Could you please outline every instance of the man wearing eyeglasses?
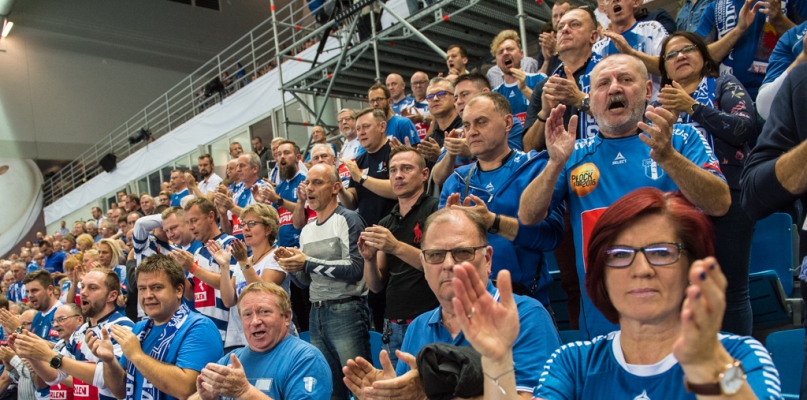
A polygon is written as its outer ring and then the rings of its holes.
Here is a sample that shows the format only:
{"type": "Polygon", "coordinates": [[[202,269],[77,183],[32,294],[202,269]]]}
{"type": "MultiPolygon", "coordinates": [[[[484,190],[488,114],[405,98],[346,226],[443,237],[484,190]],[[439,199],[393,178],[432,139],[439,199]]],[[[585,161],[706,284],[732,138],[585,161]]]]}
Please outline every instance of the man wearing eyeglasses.
{"type": "MultiPolygon", "coordinates": [[[[578,116],[572,116],[567,133],[563,125],[563,116],[566,107],[562,104],[553,109],[547,121],[546,137],[549,159],[542,173],[530,183],[521,196],[518,216],[521,223],[528,225],[540,223],[547,214],[546,210],[564,202],[568,205],[575,245],[577,272],[583,284],[586,270],[584,253],[590,232],[605,209],[622,196],[640,187],[654,187],[664,191],[679,190],[694,205],[710,216],[723,216],[731,204],[729,189],[717,160],[703,137],[691,126],[673,123],[676,117],[670,111],[646,105],[652,94],[653,84],[643,63],[635,57],[617,54],[601,60],[591,72],[591,112],[599,126],[599,133],[594,137],[575,141],[578,116]],[[651,121],[653,126],[643,123],[644,119],[651,121]]],[[[618,329],[599,312],[588,297],[585,288],[581,286],[580,330],[593,337],[618,329]]]]}
{"type": "Polygon", "coordinates": [[[532,296],[545,306],[549,305],[548,286],[552,281],[543,253],[554,249],[561,241],[563,230],[563,206],[559,205],[549,210],[549,216],[544,223],[534,226],[525,226],[517,221],[519,206],[516,199],[530,183],[545,167],[549,158],[545,152],[539,153],[532,151],[527,153],[511,149],[508,143],[508,132],[513,128],[514,120],[508,102],[501,94],[493,92],[483,92],[478,94],[467,103],[463,112],[463,132],[471,154],[477,161],[455,169],[446,181],[441,192],[440,207],[463,206],[478,213],[485,222],[488,233],[488,241],[495,251],[493,255],[493,271],[495,275],[502,269],[508,269],[512,275],[514,293],[532,296]]]}
{"type": "Polygon", "coordinates": [[[360,155],[366,152],[366,151],[361,145],[358,139],[356,129],[356,113],[350,109],[346,108],[339,111],[337,115],[337,121],[340,133],[344,136],[344,144],[342,145],[341,158],[344,158],[354,160],[360,155]]]}
{"type": "MultiPolygon", "coordinates": [[[[46,342],[30,334],[18,335],[15,343],[20,356],[29,358],[36,374],[51,386],[51,390],[64,390],[54,387],[66,379],[72,377],[72,386],[75,390],[73,394],[75,399],[100,400],[113,400],[112,393],[105,387],[92,386],[96,365],[100,361],[92,352],[86,341],[88,335],[101,336],[101,330],[113,325],[122,326],[130,330],[135,325],[132,321],[116,311],[116,300],[119,295],[120,282],[115,271],[94,269],[87,273],[81,280],[81,305],[68,304],[57,309],[54,319],[54,328],[59,332],[60,342],[51,349],[46,342]]],[[[120,346],[116,341],[113,346],[116,357],[120,357],[122,353],[120,346]]]]}
{"type": "Polygon", "coordinates": [[[368,100],[370,107],[381,110],[386,115],[386,136],[397,139],[400,143],[404,144],[408,143],[412,145],[419,143],[420,141],[417,131],[413,123],[409,119],[396,114],[391,107],[391,96],[390,91],[384,84],[377,83],[368,90],[368,100]]]}
{"type": "Polygon", "coordinates": [[[428,75],[422,71],[417,71],[411,77],[410,82],[412,89],[412,94],[414,98],[413,103],[408,106],[401,109],[400,115],[409,118],[415,125],[419,138],[423,140],[428,132],[432,118],[428,108],[428,102],[426,99],[427,89],[429,82],[428,75]]]}
{"type": "Polygon", "coordinates": [[[458,115],[454,105],[454,86],[450,80],[438,77],[431,80],[427,89],[426,99],[429,105],[429,110],[433,118],[435,125],[429,138],[417,146],[419,152],[428,160],[433,163],[437,161],[440,154],[440,150],[443,145],[446,133],[451,131],[460,127],[462,123],[462,119],[458,115]]]}
{"type": "MultiPolygon", "coordinates": [[[[486,224],[476,212],[462,208],[444,208],[431,215],[425,222],[421,244],[420,263],[429,286],[439,302],[438,307],[419,316],[410,324],[405,336],[401,350],[397,354],[400,361],[395,369],[397,377],[390,377],[386,371],[389,358],[385,352],[381,352],[380,359],[385,371],[375,369],[367,359],[352,359],[344,369],[349,388],[361,398],[367,397],[378,398],[425,398],[425,392],[416,363],[415,356],[425,345],[433,343],[444,343],[456,346],[470,346],[457,321],[452,301],[455,295],[452,282],[454,266],[460,263],[470,263],[485,282],[480,282],[498,301],[498,291],[489,279],[494,261],[495,249],[489,245],[486,224]]],[[[531,399],[534,386],[538,385],[545,362],[561,343],[549,313],[539,302],[526,296],[514,295],[521,325],[514,349],[516,383],[520,398],[531,399]]],[[[482,380],[470,384],[484,385],[482,380]]],[[[472,310],[468,318],[474,318],[472,310]]]]}

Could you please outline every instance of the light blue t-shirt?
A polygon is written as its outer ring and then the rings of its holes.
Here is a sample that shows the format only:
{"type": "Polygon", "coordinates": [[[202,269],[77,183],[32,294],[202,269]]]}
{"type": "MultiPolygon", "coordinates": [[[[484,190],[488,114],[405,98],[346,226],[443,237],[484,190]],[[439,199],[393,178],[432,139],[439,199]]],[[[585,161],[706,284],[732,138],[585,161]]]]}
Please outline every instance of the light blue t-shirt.
{"type": "MultiPolygon", "coordinates": [[[[232,351],[238,358],[244,369],[249,383],[271,398],[275,400],[320,399],[324,400],[329,399],[332,391],[332,377],[330,369],[322,353],[314,346],[298,338],[289,335],[268,352],[254,352],[247,346],[232,351]]],[[[217,361],[219,365],[230,365],[231,361],[229,353],[217,361]]]]}
{"type": "Polygon", "coordinates": [[[420,143],[420,139],[414,124],[407,118],[395,115],[387,122],[386,132],[388,137],[394,137],[398,139],[401,144],[406,144],[405,139],[408,138],[411,145],[420,143]]]}
{"type": "MultiPolygon", "coordinates": [[[[513,356],[515,364],[516,387],[519,392],[531,392],[538,384],[540,375],[544,368],[545,362],[556,348],[560,347],[560,340],[551,317],[541,303],[530,297],[513,295],[518,309],[520,324],[519,334],[513,347],[513,356]]],[[[416,356],[423,347],[432,343],[443,343],[459,346],[471,346],[461,331],[454,339],[441,322],[442,305],[433,310],[420,315],[408,326],[401,349],[402,351],[416,356]]],[[[493,296],[495,301],[499,301],[499,292],[489,280],[486,289],[493,296]]],[[[398,362],[396,372],[399,377],[410,369],[406,363],[398,362]]]]}
{"type": "MultiPolygon", "coordinates": [[[[606,393],[608,398],[620,399],[696,399],[694,393],[687,393],[683,384],[684,372],[672,353],[655,365],[630,365],[626,363],[619,340],[621,332],[617,331],[590,341],[566,343],[554,352],[541,375],[540,385],[536,389],[534,398],[571,400],[603,398],[606,393]]],[[[747,382],[759,399],[781,399],[778,373],[766,349],[754,338],[729,335],[718,335],[721,343],[731,356],[741,362],[745,371],[747,382]]]]}
{"type": "MultiPolygon", "coordinates": [[[[211,320],[203,315],[195,312],[190,312],[181,327],[176,331],[176,335],[171,341],[163,362],[180,368],[200,371],[209,363],[215,362],[223,356],[223,349],[218,330],[211,320]]],[[[144,353],[149,354],[154,346],[160,344],[158,340],[168,323],[161,325],[154,325],[148,335],[141,343],[141,347],[144,353]]],[[[143,385],[143,376],[138,370],[134,377],[135,381],[133,399],[140,399],[143,385]]],[[[136,335],[143,331],[148,320],[137,322],[131,332],[136,335]]],[[[124,354],[120,359],[120,366],[126,371],[126,358],[124,354]]],[[[176,400],[171,396],[167,395],[163,392],[164,400],[176,400]]]]}

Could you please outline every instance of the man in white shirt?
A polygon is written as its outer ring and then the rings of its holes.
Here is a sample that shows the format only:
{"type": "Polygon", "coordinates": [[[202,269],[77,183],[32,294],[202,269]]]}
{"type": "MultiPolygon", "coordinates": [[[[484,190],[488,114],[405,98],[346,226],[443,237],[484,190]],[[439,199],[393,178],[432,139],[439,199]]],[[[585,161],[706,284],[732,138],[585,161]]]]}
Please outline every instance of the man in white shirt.
{"type": "Polygon", "coordinates": [[[215,190],[222,182],[222,178],[213,171],[214,163],[211,155],[207,154],[203,154],[198,159],[198,164],[199,174],[202,179],[199,181],[198,186],[199,191],[206,196],[211,191],[215,190]]]}
{"type": "Polygon", "coordinates": [[[354,159],[365,152],[358,139],[356,129],[356,112],[350,109],[346,108],[339,111],[337,118],[340,133],[344,136],[344,143],[342,147],[341,154],[342,158],[354,159]]]}

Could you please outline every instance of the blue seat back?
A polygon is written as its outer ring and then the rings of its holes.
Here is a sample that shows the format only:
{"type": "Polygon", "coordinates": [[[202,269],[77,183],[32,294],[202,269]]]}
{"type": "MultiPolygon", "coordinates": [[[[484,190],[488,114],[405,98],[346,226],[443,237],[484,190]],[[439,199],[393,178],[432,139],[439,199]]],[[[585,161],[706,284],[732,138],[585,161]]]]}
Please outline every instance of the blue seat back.
{"type": "Polygon", "coordinates": [[[750,274],[749,279],[749,290],[751,301],[753,316],[753,321],[755,326],[769,326],[782,324],[790,322],[791,318],[788,306],[785,302],[785,296],[778,276],[774,271],[769,270],[750,274]]]}
{"type": "Polygon", "coordinates": [[[382,369],[379,357],[381,350],[385,348],[382,341],[382,334],[378,332],[374,331],[370,331],[370,340],[372,359],[373,366],[378,369],[382,369]]]}
{"type": "Polygon", "coordinates": [[[767,336],[766,343],[766,347],[770,353],[774,363],[779,373],[781,384],[782,394],[794,395],[798,396],[800,388],[804,358],[805,328],[796,329],[774,332],[767,336]]]}
{"type": "Polygon", "coordinates": [[[794,265],[793,221],[790,215],[785,213],[775,213],[757,222],[751,248],[750,259],[750,273],[771,270],[775,271],[781,281],[785,296],[789,296],[793,289],[794,279],[792,269],[794,265]]]}

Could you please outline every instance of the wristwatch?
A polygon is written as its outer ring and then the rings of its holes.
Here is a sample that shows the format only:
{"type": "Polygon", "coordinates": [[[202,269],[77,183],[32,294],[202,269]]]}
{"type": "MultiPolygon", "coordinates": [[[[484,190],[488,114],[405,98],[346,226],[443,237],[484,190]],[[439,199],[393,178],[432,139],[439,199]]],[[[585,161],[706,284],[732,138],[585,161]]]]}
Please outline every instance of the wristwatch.
{"type": "Polygon", "coordinates": [[[585,96],[583,100],[581,101],[581,105],[580,110],[583,112],[588,112],[590,109],[590,99],[588,94],[585,94],[585,96]]]}
{"type": "Polygon", "coordinates": [[[277,205],[282,207],[285,201],[285,199],[281,197],[280,197],[276,203],[277,203],[277,205]]]}
{"type": "Polygon", "coordinates": [[[368,175],[367,173],[363,173],[361,176],[359,183],[361,185],[363,185],[366,180],[368,179],[368,175]]]}
{"type": "Polygon", "coordinates": [[[695,109],[697,105],[698,106],[701,104],[696,102],[690,108],[690,113],[691,115],[695,113],[695,109]]]}
{"type": "Polygon", "coordinates": [[[243,271],[251,268],[251,263],[248,263],[243,267],[240,269],[243,271]]]}
{"type": "Polygon", "coordinates": [[[52,358],[49,363],[50,366],[55,369],[59,369],[61,367],[63,355],[62,354],[58,354],[52,358]]]}
{"type": "Polygon", "coordinates": [[[488,230],[488,233],[495,234],[497,234],[499,230],[500,220],[501,222],[501,215],[496,213],[493,224],[491,226],[488,230]]]}
{"type": "Polygon", "coordinates": [[[742,364],[739,360],[735,360],[731,363],[725,365],[723,370],[718,376],[716,382],[701,384],[696,384],[690,383],[684,376],[684,383],[687,393],[691,392],[697,395],[708,395],[712,396],[723,395],[732,395],[738,393],[746,379],[746,375],[742,364]]]}

